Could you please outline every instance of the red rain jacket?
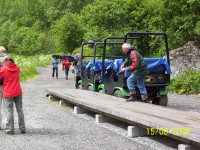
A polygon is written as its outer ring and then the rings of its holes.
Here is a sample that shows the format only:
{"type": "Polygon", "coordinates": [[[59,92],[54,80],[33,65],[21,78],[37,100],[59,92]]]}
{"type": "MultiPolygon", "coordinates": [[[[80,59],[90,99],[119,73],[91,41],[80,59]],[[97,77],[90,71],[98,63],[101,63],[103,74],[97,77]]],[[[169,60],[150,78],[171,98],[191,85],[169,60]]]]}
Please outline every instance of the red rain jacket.
{"type": "Polygon", "coordinates": [[[65,69],[69,69],[71,65],[71,62],[69,60],[65,60],[62,62],[62,66],[63,65],[65,69]]]}
{"type": "Polygon", "coordinates": [[[17,65],[9,61],[3,64],[3,66],[0,70],[0,78],[4,79],[3,80],[3,94],[5,98],[9,98],[21,95],[22,93],[22,89],[21,89],[19,77],[20,69],[17,65]]]}

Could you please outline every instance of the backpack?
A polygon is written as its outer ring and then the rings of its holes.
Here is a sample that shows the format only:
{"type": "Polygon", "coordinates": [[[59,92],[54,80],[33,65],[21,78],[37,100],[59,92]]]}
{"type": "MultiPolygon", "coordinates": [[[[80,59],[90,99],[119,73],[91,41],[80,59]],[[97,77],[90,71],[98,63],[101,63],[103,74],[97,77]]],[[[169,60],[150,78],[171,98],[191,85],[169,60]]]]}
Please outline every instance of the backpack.
{"type": "Polygon", "coordinates": [[[65,68],[70,68],[71,62],[67,59],[63,61],[62,64],[65,68]]]}

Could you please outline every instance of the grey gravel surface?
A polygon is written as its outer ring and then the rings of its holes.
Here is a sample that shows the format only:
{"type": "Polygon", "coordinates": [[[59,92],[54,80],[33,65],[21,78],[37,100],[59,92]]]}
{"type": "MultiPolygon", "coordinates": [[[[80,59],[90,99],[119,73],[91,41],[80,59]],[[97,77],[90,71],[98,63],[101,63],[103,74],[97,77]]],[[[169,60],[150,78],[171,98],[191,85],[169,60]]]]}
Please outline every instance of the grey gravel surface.
{"type": "MultiPolygon", "coordinates": [[[[38,68],[39,76],[35,79],[21,83],[23,90],[23,96],[25,120],[27,128],[27,134],[20,134],[17,121],[17,114],[15,111],[15,135],[9,135],[5,134],[5,130],[0,130],[0,150],[62,150],[66,149],[73,150],[115,150],[150,150],[148,149],[157,150],[165,150],[176,149],[179,142],[166,137],[158,136],[131,138],[127,136],[127,124],[114,120],[112,120],[106,123],[100,124],[95,123],[94,114],[89,114],[75,115],[70,107],[60,107],[57,101],[49,101],[46,97],[45,89],[73,88],[75,91],[74,84],[74,78],[70,71],[70,75],[69,80],[65,80],[64,73],[60,68],[59,73],[59,79],[53,79],[51,76],[51,68],[38,68]]],[[[196,96],[192,97],[175,95],[173,94],[169,96],[169,107],[183,110],[200,112],[199,105],[200,107],[200,99],[196,96]]]]}
{"type": "Polygon", "coordinates": [[[200,97],[197,95],[183,95],[173,94],[169,94],[168,96],[169,100],[168,107],[181,110],[185,111],[189,111],[198,112],[200,113],[200,97]]]}

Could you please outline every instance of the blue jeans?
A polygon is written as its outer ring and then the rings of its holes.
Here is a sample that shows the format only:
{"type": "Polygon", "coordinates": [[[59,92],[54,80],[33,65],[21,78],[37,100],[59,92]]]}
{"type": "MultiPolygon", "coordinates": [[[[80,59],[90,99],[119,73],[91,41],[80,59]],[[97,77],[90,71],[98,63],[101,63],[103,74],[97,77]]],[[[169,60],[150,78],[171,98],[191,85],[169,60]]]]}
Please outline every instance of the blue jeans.
{"type": "Polygon", "coordinates": [[[74,66],[74,73],[77,74],[79,70],[78,66],[74,66]]]}
{"type": "Polygon", "coordinates": [[[135,88],[134,83],[137,82],[138,88],[140,92],[140,94],[147,95],[147,92],[145,87],[144,84],[146,77],[146,73],[144,74],[136,74],[132,73],[128,78],[127,80],[127,84],[128,88],[130,91],[135,90],[135,88]]]}

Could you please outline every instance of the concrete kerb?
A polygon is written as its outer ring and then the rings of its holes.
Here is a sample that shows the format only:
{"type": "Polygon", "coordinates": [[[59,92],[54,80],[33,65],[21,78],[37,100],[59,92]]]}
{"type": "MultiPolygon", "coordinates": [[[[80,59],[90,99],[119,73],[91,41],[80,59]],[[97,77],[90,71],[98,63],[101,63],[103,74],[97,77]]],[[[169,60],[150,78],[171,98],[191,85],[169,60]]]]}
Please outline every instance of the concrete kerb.
{"type": "Polygon", "coordinates": [[[134,126],[128,126],[128,135],[129,137],[133,137],[146,136],[147,135],[147,131],[144,129],[140,127],[134,126]]]}
{"type": "Polygon", "coordinates": [[[48,95],[48,100],[50,100],[50,101],[55,99],[50,95],[49,97],[48,95]]]}
{"type": "Polygon", "coordinates": [[[178,150],[194,150],[192,145],[186,144],[179,144],[178,146],[178,150]]]}
{"type": "Polygon", "coordinates": [[[82,114],[86,112],[86,110],[78,106],[74,106],[74,114],[82,114]]]}
{"type": "Polygon", "coordinates": [[[63,100],[59,100],[59,105],[60,107],[65,106],[66,106],[65,102],[63,100]]]}
{"type": "Polygon", "coordinates": [[[105,117],[103,115],[97,114],[95,116],[95,122],[98,123],[104,123],[105,121],[105,117]]]}

